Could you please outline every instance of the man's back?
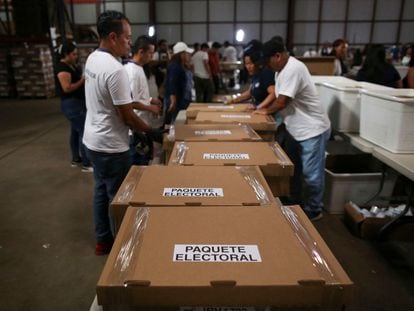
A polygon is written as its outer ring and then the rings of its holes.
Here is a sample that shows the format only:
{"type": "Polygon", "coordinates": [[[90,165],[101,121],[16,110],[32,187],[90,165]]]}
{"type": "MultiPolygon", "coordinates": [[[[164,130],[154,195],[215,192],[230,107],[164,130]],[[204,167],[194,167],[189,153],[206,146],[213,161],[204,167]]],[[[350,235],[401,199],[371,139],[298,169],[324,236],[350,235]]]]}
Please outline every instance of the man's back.
{"type": "Polygon", "coordinates": [[[205,62],[209,63],[208,62],[209,57],[207,52],[200,50],[195,53],[192,57],[192,61],[194,68],[194,75],[197,77],[204,79],[208,79],[209,75],[207,71],[205,66],[205,62]]]}

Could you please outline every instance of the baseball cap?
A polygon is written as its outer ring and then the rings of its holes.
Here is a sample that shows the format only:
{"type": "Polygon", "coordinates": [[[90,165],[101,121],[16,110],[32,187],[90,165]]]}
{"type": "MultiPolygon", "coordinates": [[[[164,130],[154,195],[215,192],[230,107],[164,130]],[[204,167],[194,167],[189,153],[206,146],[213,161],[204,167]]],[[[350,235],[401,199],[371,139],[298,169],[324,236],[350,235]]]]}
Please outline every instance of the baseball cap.
{"type": "Polygon", "coordinates": [[[187,52],[191,54],[192,53],[194,52],[194,49],[190,48],[183,42],[179,42],[175,44],[173,48],[173,53],[176,54],[183,52],[187,52]]]}

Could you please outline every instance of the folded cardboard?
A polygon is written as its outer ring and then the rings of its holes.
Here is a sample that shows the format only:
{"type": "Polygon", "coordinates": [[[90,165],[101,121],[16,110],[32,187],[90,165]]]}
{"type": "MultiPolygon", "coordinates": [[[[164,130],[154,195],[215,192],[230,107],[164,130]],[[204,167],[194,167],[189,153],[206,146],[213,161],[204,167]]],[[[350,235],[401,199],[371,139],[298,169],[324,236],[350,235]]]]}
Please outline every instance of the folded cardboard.
{"type": "Polygon", "coordinates": [[[198,124],[223,124],[241,123],[248,124],[256,131],[276,131],[277,127],[276,122],[272,116],[268,115],[255,114],[251,112],[199,112],[196,117],[194,122],[198,124]]]}
{"type": "Polygon", "coordinates": [[[187,120],[191,119],[195,119],[198,113],[201,112],[243,112],[247,111],[247,108],[249,104],[227,104],[207,103],[191,103],[187,109],[186,108],[186,112],[187,120]]]}
{"type": "Polygon", "coordinates": [[[263,175],[258,167],[212,167],[200,166],[196,167],[176,166],[132,166],[129,173],[117,193],[110,207],[110,215],[116,229],[118,228],[123,219],[127,205],[140,206],[173,206],[177,205],[204,206],[254,206],[259,205],[268,206],[276,201],[263,175]]]}
{"type": "Polygon", "coordinates": [[[261,137],[247,124],[176,124],[172,133],[166,134],[164,135],[163,148],[166,153],[166,163],[167,163],[175,142],[176,141],[225,141],[229,142],[250,141],[262,141],[261,137]]]}
{"type": "MultiPolygon", "coordinates": [[[[379,238],[379,231],[393,219],[389,217],[380,218],[378,217],[366,217],[354,208],[351,203],[346,203],[344,206],[344,219],[345,223],[352,233],[357,236],[366,239],[374,240],[379,238]]],[[[394,240],[414,241],[414,216],[404,216],[401,220],[400,224],[395,226],[387,232],[387,239],[394,240]]],[[[369,209],[372,207],[364,206],[358,206],[362,209],[369,209]]]]}
{"type": "Polygon", "coordinates": [[[176,206],[170,208],[161,207],[141,208],[129,207],[125,218],[97,285],[98,303],[108,310],[186,310],[181,307],[212,306],[236,306],[263,307],[273,307],[278,310],[295,307],[299,310],[305,306],[320,310],[340,310],[350,303],[353,284],[313,226],[298,206],[288,207],[272,206],[268,208],[252,207],[221,207],[199,208],[176,206]]]}
{"type": "Polygon", "coordinates": [[[311,75],[333,75],[334,73],[335,63],[334,65],[335,58],[333,57],[297,57],[297,59],[304,63],[308,69],[311,75]]]}
{"type": "Polygon", "coordinates": [[[261,142],[241,142],[236,144],[229,142],[176,142],[172,154],[170,158],[169,165],[197,166],[229,166],[233,165],[242,166],[259,166],[269,185],[274,196],[289,196],[289,190],[290,176],[292,176],[294,167],[291,161],[282,149],[277,143],[261,142]]]}

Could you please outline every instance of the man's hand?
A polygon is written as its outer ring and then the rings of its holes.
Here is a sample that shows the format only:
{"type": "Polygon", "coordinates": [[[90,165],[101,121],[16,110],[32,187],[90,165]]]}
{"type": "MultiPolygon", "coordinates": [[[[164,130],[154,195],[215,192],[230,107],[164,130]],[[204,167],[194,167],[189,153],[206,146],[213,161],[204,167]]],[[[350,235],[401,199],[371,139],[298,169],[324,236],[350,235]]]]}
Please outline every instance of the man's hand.
{"type": "Polygon", "coordinates": [[[160,99],[156,98],[152,98],[151,100],[151,104],[154,105],[158,105],[156,106],[162,107],[163,104],[162,103],[160,99]]]}
{"type": "Polygon", "coordinates": [[[254,114],[265,115],[269,114],[268,113],[266,109],[258,109],[260,110],[256,110],[252,113],[254,114]]]}
{"type": "Polygon", "coordinates": [[[256,110],[256,105],[252,104],[248,104],[246,108],[246,110],[251,110],[249,111],[253,110],[256,110]]]}
{"type": "Polygon", "coordinates": [[[152,104],[148,106],[148,110],[154,114],[158,115],[160,112],[161,107],[157,105],[152,105],[152,104]]]}

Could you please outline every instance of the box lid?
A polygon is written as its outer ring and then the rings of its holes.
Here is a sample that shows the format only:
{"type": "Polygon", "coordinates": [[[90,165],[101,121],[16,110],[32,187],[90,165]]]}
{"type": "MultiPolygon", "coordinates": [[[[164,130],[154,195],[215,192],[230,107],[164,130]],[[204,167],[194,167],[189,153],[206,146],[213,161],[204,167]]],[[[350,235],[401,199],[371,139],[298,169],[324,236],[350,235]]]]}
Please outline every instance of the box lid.
{"type": "Polygon", "coordinates": [[[226,165],[251,165],[260,166],[265,176],[289,176],[293,175],[293,164],[282,149],[277,143],[261,142],[241,142],[236,144],[232,142],[176,142],[172,154],[170,158],[169,165],[221,166],[226,165]]]}
{"type": "Polygon", "coordinates": [[[195,118],[199,112],[203,111],[218,112],[243,112],[247,110],[248,104],[228,104],[206,103],[191,103],[187,109],[186,110],[186,114],[187,118],[195,118]]]}
{"type": "Polygon", "coordinates": [[[111,300],[111,293],[115,292],[132,305],[243,305],[276,306],[299,305],[321,305],[326,294],[341,293],[334,299],[349,302],[352,283],[328,248],[299,207],[278,207],[274,206],[269,208],[249,207],[210,208],[206,209],[187,207],[162,208],[158,207],[144,208],[129,208],[100,278],[97,287],[98,300],[101,305],[111,300]]]}
{"type": "Polygon", "coordinates": [[[144,169],[130,198],[130,204],[134,206],[171,206],[176,205],[215,206],[224,205],[228,206],[255,205],[267,205],[274,202],[274,197],[266,189],[266,184],[263,175],[258,167],[243,167],[231,166],[227,167],[185,166],[149,166],[144,169]]]}
{"type": "Polygon", "coordinates": [[[175,141],[258,141],[262,140],[258,134],[247,124],[237,124],[197,124],[175,125],[175,141]]]}
{"type": "Polygon", "coordinates": [[[373,90],[363,89],[362,94],[379,98],[384,99],[390,101],[413,105],[414,103],[414,89],[401,89],[379,90],[373,90]]]}
{"type": "Polygon", "coordinates": [[[269,115],[254,114],[251,112],[199,112],[195,120],[196,123],[226,123],[224,124],[233,123],[245,123],[250,125],[254,130],[265,131],[276,131],[277,125],[273,117],[269,115]]]}
{"type": "Polygon", "coordinates": [[[347,92],[358,93],[365,89],[368,90],[392,90],[392,88],[372,83],[366,82],[362,82],[350,80],[349,82],[342,82],[330,81],[322,83],[319,85],[329,88],[334,89],[338,91],[347,92]]]}

